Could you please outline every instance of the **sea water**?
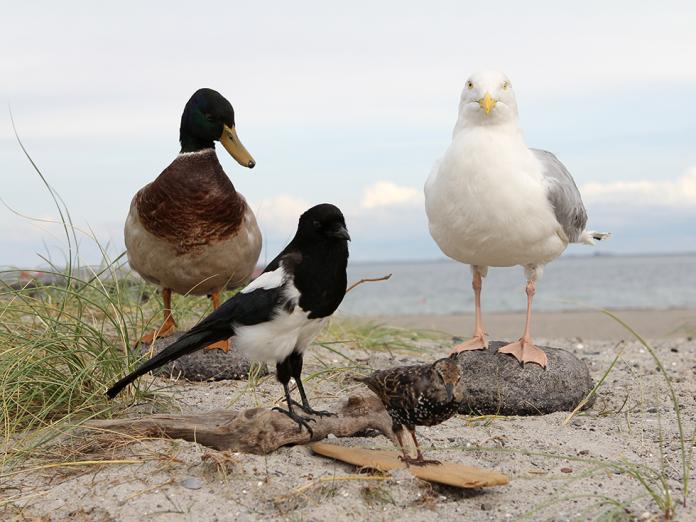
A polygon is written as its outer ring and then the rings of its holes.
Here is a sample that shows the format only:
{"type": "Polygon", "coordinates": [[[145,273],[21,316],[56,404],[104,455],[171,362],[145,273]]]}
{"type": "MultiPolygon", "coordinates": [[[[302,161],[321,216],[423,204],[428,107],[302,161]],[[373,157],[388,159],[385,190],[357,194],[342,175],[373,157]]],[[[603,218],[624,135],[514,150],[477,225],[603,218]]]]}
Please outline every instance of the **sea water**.
{"type": "MultiPolygon", "coordinates": [[[[597,307],[619,309],[647,309],[696,308],[696,255],[674,255],[670,256],[616,256],[562,257],[546,266],[542,278],[538,281],[534,307],[538,311],[576,310],[597,307]]],[[[350,263],[348,274],[349,284],[363,278],[379,277],[391,273],[392,277],[387,281],[361,284],[350,292],[343,301],[340,310],[347,313],[360,315],[453,314],[474,311],[470,270],[468,266],[448,260],[425,262],[410,262],[350,263]]],[[[522,267],[490,268],[488,275],[484,280],[482,297],[484,309],[488,312],[522,311],[526,308],[525,280],[522,267]]]]}

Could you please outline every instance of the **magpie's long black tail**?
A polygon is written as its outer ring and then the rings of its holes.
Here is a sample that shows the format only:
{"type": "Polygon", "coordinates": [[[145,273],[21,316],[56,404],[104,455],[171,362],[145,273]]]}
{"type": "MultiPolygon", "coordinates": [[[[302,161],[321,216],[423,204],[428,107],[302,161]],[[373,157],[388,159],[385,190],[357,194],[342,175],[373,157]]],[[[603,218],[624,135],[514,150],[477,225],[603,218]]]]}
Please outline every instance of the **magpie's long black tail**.
{"type": "Polygon", "coordinates": [[[214,342],[226,339],[232,333],[205,329],[198,331],[195,329],[183,335],[180,339],[179,339],[149,360],[144,363],[134,371],[114,384],[107,392],[108,398],[113,398],[129,384],[139,377],[180,357],[197,351],[214,342]]]}

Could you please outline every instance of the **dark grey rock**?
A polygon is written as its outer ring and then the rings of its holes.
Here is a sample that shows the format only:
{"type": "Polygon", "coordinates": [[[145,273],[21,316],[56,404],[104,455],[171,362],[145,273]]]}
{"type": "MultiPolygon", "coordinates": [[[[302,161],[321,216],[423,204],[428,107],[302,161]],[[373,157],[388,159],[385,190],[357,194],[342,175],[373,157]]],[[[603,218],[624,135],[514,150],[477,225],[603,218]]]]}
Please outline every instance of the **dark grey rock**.
{"type": "MultiPolygon", "coordinates": [[[[467,351],[460,353],[457,360],[462,370],[461,384],[464,388],[465,401],[460,405],[459,412],[463,414],[537,415],[561,411],[572,411],[591,390],[593,383],[586,364],[569,352],[558,348],[540,347],[546,352],[548,359],[547,370],[536,364],[521,365],[513,356],[505,354],[497,354],[497,349],[508,343],[497,341],[491,341],[487,350],[467,351]]],[[[585,406],[591,407],[593,399],[585,406]]]]}
{"type": "MultiPolygon", "coordinates": [[[[153,371],[152,374],[163,375],[170,375],[193,381],[230,380],[240,380],[247,379],[252,367],[252,363],[235,349],[233,344],[227,354],[221,350],[201,350],[184,356],[153,371]]],[[[154,352],[158,353],[181,337],[184,332],[177,332],[170,336],[156,339],[155,343],[154,352]]],[[[259,376],[268,375],[268,369],[265,363],[256,364],[260,366],[257,371],[259,376]]],[[[149,351],[150,345],[142,345],[143,352],[149,351]]]]}

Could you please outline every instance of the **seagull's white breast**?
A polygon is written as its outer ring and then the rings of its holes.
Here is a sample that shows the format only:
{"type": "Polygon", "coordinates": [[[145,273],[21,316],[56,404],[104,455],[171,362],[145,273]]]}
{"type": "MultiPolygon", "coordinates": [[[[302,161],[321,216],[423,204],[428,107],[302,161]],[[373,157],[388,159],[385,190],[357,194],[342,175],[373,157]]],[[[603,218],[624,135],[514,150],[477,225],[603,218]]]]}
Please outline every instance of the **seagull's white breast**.
{"type": "Polygon", "coordinates": [[[477,127],[459,132],[441,160],[434,167],[425,186],[425,201],[431,235],[445,254],[458,261],[481,266],[508,266],[546,263],[561,254],[567,245],[559,234],[560,228],[542,181],[541,166],[516,130],[477,127]]]}

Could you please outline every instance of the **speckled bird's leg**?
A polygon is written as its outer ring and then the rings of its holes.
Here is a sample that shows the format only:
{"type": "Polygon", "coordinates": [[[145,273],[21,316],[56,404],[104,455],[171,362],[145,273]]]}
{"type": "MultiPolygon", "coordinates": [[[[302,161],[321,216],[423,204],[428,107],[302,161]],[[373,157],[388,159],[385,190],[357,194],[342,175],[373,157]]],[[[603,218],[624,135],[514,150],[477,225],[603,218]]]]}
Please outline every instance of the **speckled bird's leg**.
{"type": "Polygon", "coordinates": [[[500,348],[497,352],[512,355],[522,364],[529,363],[534,363],[539,364],[542,368],[546,368],[548,363],[546,354],[539,348],[535,346],[532,340],[530,330],[532,303],[533,298],[535,294],[535,281],[531,279],[527,282],[526,292],[528,300],[527,307],[527,313],[524,332],[522,337],[516,342],[512,343],[500,348]]]}
{"type": "Polygon", "coordinates": [[[472,287],[475,294],[475,328],[474,333],[471,339],[455,345],[450,352],[450,355],[464,351],[473,350],[488,349],[488,343],[482,322],[481,307],[482,276],[478,267],[474,266],[473,271],[472,287]]]}
{"type": "Polygon", "coordinates": [[[169,336],[174,332],[177,326],[172,314],[171,303],[171,289],[167,288],[162,288],[162,295],[164,307],[163,311],[164,319],[163,324],[156,330],[142,336],[136,345],[140,343],[147,344],[152,344],[155,339],[169,336]]]}
{"type": "Polygon", "coordinates": [[[432,464],[433,465],[438,465],[442,463],[437,460],[426,460],[423,456],[418,442],[415,433],[415,427],[407,427],[415,444],[417,451],[417,455],[416,459],[410,459],[408,463],[415,465],[420,466],[432,464]]]}
{"type": "Polygon", "coordinates": [[[402,437],[403,433],[403,425],[394,423],[392,427],[392,430],[396,436],[401,450],[403,455],[398,458],[409,466],[409,461],[413,460],[408,454],[403,443],[402,437]]]}
{"type": "MultiPolygon", "coordinates": [[[[217,349],[221,350],[225,353],[229,352],[230,346],[230,342],[226,339],[227,340],[218,341],[207,346],[204,350],[210,350],[217,349]]],[[[213,305],[213,309],[216,310],[220,305],[220,292],[215,292],[210,295],[213,305]]]]}

